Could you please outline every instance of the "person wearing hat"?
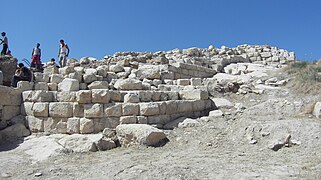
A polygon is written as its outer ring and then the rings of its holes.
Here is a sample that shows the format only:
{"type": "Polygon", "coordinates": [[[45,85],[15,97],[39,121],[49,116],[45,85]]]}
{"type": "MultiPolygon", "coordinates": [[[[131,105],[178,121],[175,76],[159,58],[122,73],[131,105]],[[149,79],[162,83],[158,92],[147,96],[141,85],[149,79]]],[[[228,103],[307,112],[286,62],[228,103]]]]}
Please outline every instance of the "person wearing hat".
{"type": "Polygon", "coordinates": [[[7,54],[8,46],[8,40],[6,36],[6,34],[7,33],[3,32],[1,33],[2,37],[0,45],[3,44],[3,48],[1,52],[1,55],[6,55],[7,54]]]}

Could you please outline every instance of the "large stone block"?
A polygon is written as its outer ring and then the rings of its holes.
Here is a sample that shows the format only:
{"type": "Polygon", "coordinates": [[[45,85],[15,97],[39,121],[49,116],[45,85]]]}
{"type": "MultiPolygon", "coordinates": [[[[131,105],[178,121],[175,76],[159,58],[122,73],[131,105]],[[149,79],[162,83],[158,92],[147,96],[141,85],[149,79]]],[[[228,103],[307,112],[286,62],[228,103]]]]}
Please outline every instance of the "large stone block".
{"type": "Polygon", "coordinates": [[[48,87],[48,90],[51,91],[58,91],[58,84],[56,83],[47,83],[48,87]]]}
{"type": "Polygon", "coordinates": [[[84,104],[88,103],[87,104],[92,102],[92,91],[90,90],[81,90],[77,92],[76,93],[76,99],[78,103],[84,104]]]}
{"type": "Polygon", "coordinates": [[[136,145],[157,146],[163,145],[164,143],[168,141],[167,137],[163,131],[148,125],[144,124],[123,124],[116,127],[116,133],[121,145],[125,147],[136,145]]]}
{"type": "Polygon", "coordinates": [[[38,102],[34,103],[32,110],[33,110],[33,115],[37,117],[48,117],[49,113],[49,103],[47,102],[38,102]]]}
{"type": "Polygon", "coordinates": [[[97,81],[97,76],[92,74],[84,74],[83,77],[84,82],[87,84],[89,84],[95,81],[97,81]]]}
{"type": "Polygon", "coordinates": [[[122,105],[122,115],[125,116],[132,116],[139,115],[139,104],[133,103],[126,103],[122,105]]]}
{"type": "Polygon", "coordinates": [[[89,118],[98,118],[103,117],[104,113],[103,112],[103,104],[99,104],[97,103],[95,104],[85,104],[84,107],[84,117],[89,118]]]}
{"type": "Polygon", "coordinates": [[[177,111],[178,113],[193,112],[193,108],[192,101],[180,100],[178,100],[177,103],[177,111]]]}
{"type": "Polygon", "coordinates": [[[88,89],[108,89],[109,87],[109,83],[106,81],[95,81],[93,82],[88,85],[88,89]]]}
{"type": "Polygon", "coordinates": [[[21,100],[21,91],[19,90],[12,89],[11,87],[1,86],[0,84],[0,95],[1,99],[0,101],[0,105],[20,105],[22,101],[21,100]]]}
{"type": "Polygon", "coordinates": [[[179,91],[179,93],[180,99],[185,100],[203,100],[208,99],[208,93],[209,92],[198,89],[195,89],[191,90],[185,90],[179,91]]]}
{"type": "Polygon", "coordinates": [[[43,132],[44,130],[44,119],[42,118],[40,118],[32,116],[27,116],[26,118],[28,125],[29,128],[31,132],[43,132]]]}
{"type": "Polygon", "coordinates": [[[74,117],[84,117],[84,104],[81,104],[77,102],[73,103],[73,113],[74,117]]]}
{"type": "Polygon", "coordinates": [[[115,88],[119,90],[142,90],[143,88],[142,83],[141,81],[136,79],[129,78],[127,79],[118,79],[114,85],[115,88]]]}
{"type": "Polygon", "coordinates": [[[58,84],[58,90],[61,91],[78,91],[79,89],[79,81],[74,79],[67,78],[66,77],[63,81],[58,84]]]}
{"type": "Polygon", "coordinates": [[[62,74],[64,76],[69,75],[71,73],[75,72],[75,71],[74,67],[68,66],[64,66],[66,67],[59,68],[59,74],[62,74]]]}
{"type": "Polygon", "coordinates": [[[21,104],[21,114],[25,116],[27,115],[28,116],[33,116],[33,112],[32,108],[33,110],[33,104],[35,103],[31,102],[23,102],[25,103],[21,104]]]}
{"type": "Polygon", "coordinates": [[[124,103],[138,103],[139,101],[139,95],[135,93],[126,93],[128,94],[124,95],[124,103]]]}
{"type": "Polygon", "coordinates": [[[148,103],[140,103],[140,115],[147,116],[155,115],[159,115],[160,113],[160,111],[159,104],[155,102],[152,102],[148,103]]]}
{"type": "Polygon", "coordinates": [[[148,102],[152,101],[153,93],[152,91],[141,91],[140,90],[139,95],[140,102],[148,102]]]}
{"type": "Polygon", "coordinates": [[[64,78],[62,74],[52,74],[50,77],[50,82],[53,83],[59,84],[59,83],[63,81],[64,78]]]}
{"type": "Polygon", "coordinates": [[[94,123],[92,119],[82,118],[80,120],[80,133],[82,134],[86,134],[93,133],[94,131],[94,123]]]}
{"type": "Polygon", "coordinates": [[[56,100],[59,102],[75,102],[76,100],[76,92],[63,91],[61,92],[57,92],[56,95],[56,100]]]}
{"type": "Polygon", "coordinates": [[[68,118],[73,116],[73,103],[67,102],[52,102],[50,103],[49,104],[49,116],[52,117],[61,117],[68,118]]]}
{"type": "Polygon", "coordinates": [[[177,113],[177,107],[178,109],[177,102],[176,100],[169,100],[171,101],[166,101],[166,114],[169,115],[177,113]]]}
{"type": "Polygon", "coordinates": [[[57,125],[60,121],[65,121],[68,119],[62,118],[55,118],[50,117],[46,118],[42,118],[43,120],[44,128],[44,132],[55,133],[56,133],[56,129],[57,125]]]}
{"type": "Polygon", "coordinates": [[[33,90],[34,88],[34,82],[24,81],[19,81],[17,84],[17,89],[21,90],[22,91],[26,91],[33,90]]]}
{"type": "Polygon", "coordinates": [[[35,91],[25,91],[22,93],[23,101],[26,102],[53,102],[54,100],[54,93],[50,91],[37,90],[35,91]]]}
{"type": "Polygon", "coordinates": [[[136,124],[137,123],[137,119],[136,116],[123,116],[121,117],[120,118],[120,124],[136,124]]]}
{"type": "Polygon", "coordinates": [[[107,89],[93,89],[92,92],[92,103],[100,103],[104,104],[109,103],[110,99],[110,95],[107,89]]]}
{"type": "Polygon", "coordinates": [[[110,117],[118,117],[122,116],[122,104],[118,104],[110,103],[108,104],[104,104],[104,110],[105,116],[110,117]]]}
{"type": "Polygon", "coordinates": [[[67,133],[69,134],[73,134],[77,133],[77,135],[80,131],[80,118],[68,118],[67,123],[67,133]]]}
{"type": "Polygon", "coordinates": [[[36,82],[34,85],[34,90],[41,90],[48,91],[49,90],[48,86],[46,82],[36,82]]]}
{"type": "Polygon", "coordinates": [[[48,83],[50,79],[50,78],[49,74],[36,72],[34,74],[34,81],[37,82],[44,82],[48,83]]]}
{"type": "Polygon", "coordinates": [[[114,102],[121,102],[122,101],[122,97],[120,92],[118,91],[109,91],[110,96],[110,100],[114,102]]]}

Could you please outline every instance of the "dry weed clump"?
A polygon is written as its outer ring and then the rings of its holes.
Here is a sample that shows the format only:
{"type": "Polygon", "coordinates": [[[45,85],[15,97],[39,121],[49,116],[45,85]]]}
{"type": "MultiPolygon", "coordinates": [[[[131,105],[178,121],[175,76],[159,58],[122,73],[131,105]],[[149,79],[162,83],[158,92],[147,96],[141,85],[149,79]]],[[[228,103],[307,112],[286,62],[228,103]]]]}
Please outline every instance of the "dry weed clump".
{"type": "Polygon", "coordinates": [[[316,94],[320,93],[321,85],[321,64],[318,64],[314,62],[298,61],[290,64],[285,68],[285,72],[290,75],[293,76],[292,80],[288,85],[294,89],[297,93],[310,94],[316,94]]]}

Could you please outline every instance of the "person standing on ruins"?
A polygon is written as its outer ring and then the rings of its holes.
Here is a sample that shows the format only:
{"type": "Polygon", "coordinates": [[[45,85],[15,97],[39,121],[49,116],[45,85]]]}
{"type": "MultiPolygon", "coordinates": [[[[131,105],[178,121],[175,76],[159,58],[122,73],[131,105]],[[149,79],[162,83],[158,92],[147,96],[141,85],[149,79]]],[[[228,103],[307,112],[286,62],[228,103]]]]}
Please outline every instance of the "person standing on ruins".
{"type": "Polygon", "coordinates": [[[7,54],[8,46],[8,40],[6,36],[6,34],[7,33],[3,32],[1,33],[2,37],[0,45],[3,44],[3,48],[1,52],[1,55],[6,55],[7,54]]]}
{"type": "Polygon", "coordinates": [[[40,62],[41,54],[40,43],[37,43],[35,48],[33,48],[32,52],[32,56],[31,67],[33,67],[39,69],[40,69],[41,65],[41,60],[40,62]]]}
{"type": "Polygon", "coordinates": [[[60,46],[58,54],[58,56],[60,67],[65,67],[66,65],[67,58],[69,54],[70,50],[67,44],[66,45],[63,39],[61,39],[60,42],[60,46]]]}

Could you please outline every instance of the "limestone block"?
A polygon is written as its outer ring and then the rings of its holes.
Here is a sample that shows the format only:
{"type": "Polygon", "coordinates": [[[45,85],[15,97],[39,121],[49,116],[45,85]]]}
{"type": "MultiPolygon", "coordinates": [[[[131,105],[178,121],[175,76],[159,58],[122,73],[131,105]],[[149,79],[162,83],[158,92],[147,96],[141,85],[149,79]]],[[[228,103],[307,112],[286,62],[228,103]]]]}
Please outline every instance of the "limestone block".
{"type": "Polygon", "coordinates": [[[159,104],[154,102],[149,102],[151,103],[142,103],[138,104],[140,105],[140,115],[147,116],[155,115],[159,115],[160,113],[159,104]]]}
{"type": "Polygon", "coordinates": [[[0,105],[20,105],[22,101],[21,100],[21,91],[19,90],[15,90],[10,87],[4,86],[0,86],[0,95],[1,99],[0,101],[0,105]]]}
{"type": "Polygon", "coordinates": [[[22,137],[26,137],[26,136],[30,135],[30,131],[25,127],[26,126],[20,123],[18,123],[13,125],[12,125],[1,131],[0,132],[0,139],[2,142],[7,141],[15,141],[22,138],[22,137]]]}
{"type": "Polygon", "coordinates": [[[139,80],[131,78],[127,78],[129,79],[118,79],[114,85],[115,88],[119,90],[141,90],[143,89],[142,84],[143,83],[139,80]]]}
{"type": "Polygon", "coordinates": [[[74,73],[71,73],[67,76],[71,79],[75,79],[79,81],[80,82],[84,81],[83,80],[82,78],[83,78],[82,74],[77,72],[72,72],[74,73]]]}
{"type": "Polygon", "coordinates": [[[103,112],[103,104],[100,104],[96,103],[94,104],[85,104],[84,107],[84,117],[89,118],[98,118],[103,117],[104,113],[103,112]]]}
{"type": "Polygon", "coordinates": [[[270,52],[262,52],[261,55],[262,58],[267,58],[272,57],[272,53],[270,52]]]}
{"type": "Polygon", "coordinates": [[[151,91],[139,91],[139,96],[140,102],[150,102],[152,100],[153,92],[151,91]]]}
{"type": "Polygon", "coordinates": [[[179,98],[179,93],[177,92],[169,91],[171,92],[166,92],[168,96],[168,100],[178,100],[179,98]]]}
{"type": "Polygon", "coordinates": [[[155,115],[153,116],[149,116],[147,117],[148,123],[149,124],[154,124],[163,125],[170,121],[170,115],[155,115]]]}
{"type": "Polygon", "coordinates": [[[48,86],[46,82],[36,82],[34,85],[34,90],[43,90],[48,91],[49,87],[48,89],[48,86]]]}
{"type": "Polygon", "coordinates": [[[193,110],[194,112],[201,111],[205,110],[205,106],[206,104],[204,103],[207,103],[203,100],[195,100],[193,101],[192,102],[193,110]]]}
{"type": "Polygon", "coordinates": [[[178,123],[178,127],[181,128],[194,127],[199,125],[199,122],[197,120],[189,118],[187,118],[182,122],[178,123]]]}
{"type": "Polygon", "coordinates": [[[222,98],[211,98],[211,99],[215,104],[217,108],[230,108],[234,107],[233,102],[232,104],[229,100],[222,98]]]}
{"type": "Polygon", "coordinates": [[[99,75],[103,77],[107,77],[108,67],[107,65],[100,65],[102,66],[98,66],[96,69],[97,71],[97,75],[99,75]]]}
{"type": "Polygon", "coordinates": [[[104,110],[105,116],[110,117],[118,117],[122,116],[122,104],[108,103],[110,104],[104,104],[104,110]]]}
{"type": "Polygon", "coordinates": [[[122,101],[122,97],[120,92],[118,91],[109,91],[110,99],[111,101],[116,102],[121,102],[122,101]]]}
{"type": "Polygon", "coordinates": [[[35,103],[31,102],[23,102],[25,103],[21,104],[21,113],[22,115],[33,116],[33,112],[32,108],[33,110],[33,104],[35,103]]]}
{"type": "Polygon", "coordinates": [[[121,117],[120,118],[120,124],[136,124],[137,123],[137,119],[136,116],[123,116],[121,117]]]}
{"type": "Polygon", "coordinates": [[[61,121],[59,121],[56,125],[55,130],[54,128],[53,132],[62,134],[66,134],[67,132],[67,122],[61,121]]]}
{"type": "Polygon", "coordinates": [[[92,101],[92,91],[90,90],[79,90],[81,91],[77,91],[76,94],[76,98],[77,102],[82,104],[91,103],[92,101]]]}
{"type": "Polygon", "coordinates": [[[135,73],[137,78],[138,77],[141,80],[145,79],[143,78],[150,79],[160,79],[161,75],[160,77],[160,71],[159,66],[155,65],[142,65],[142,67],[141,65],[135,73]]]}
{"type": "Polygon", "coordinates": [[[202,84],[202,79],[200,78],[191,78],[190,81],[191,85],[194,86],[201,86],[202,84]]]}
{"type": "Polygon", "coordinates": [[[94,133],[98,133],[103,131],[107,126],[105,118],[96,118],[92,119],[94,123],[94,133]]]}
{"type": "Polygon", "coordinates": [[[107,89],[93,89],[92,92],[92,102],[95,103],[100,103],[104,104],[109,103],[110,99],[110,95],[107,89]]]}
{"type": "Polygon", "coordinates": [[[161,96],[162,92],[160,91],[153,91],[152,94],[152,101],[156,102],[154,101],[160,101],[161,100],[161,96]]]}
{"type": "Polygon", "coordinates": [[[47,118],[43,118],[44,122],[43,120],[44,126],[44,132],[55,133],[57,132],[55,132],[57,124],[61,121],[65,121],[68,119],[62,118],[53,118],[49,117],[47,118]]]}
{"type": "Polygon", "coordinates": [[[136,116],[137,120],[137,123],[140,124],[148,124],[148,120],[147,117],[143,116],[136,116]]]}
{"type": "Polygon", "coordinates": [[[109,70],[109,71],[117,73],[122,72],[124,72],[125,71],[123,66],[119,65],[110,65],[109,70]]]}
{"type": "Polygon", "coordinates": [[[56,83],[47,83],[48,87],[48,90],[51,91],[58,91],[58,84],[56,83]]]}
{"type": "Polygon", "coordinates": [[[128,94],[124,95],[124,103],[138,103],[139,101],[139,95],[135,93],[126,93],[128,94]]]}
{"type": "Polygon", "coordinates": [[[177,79],[177,85],[184,86],[190,85],[190,80],[188,79],[177,79]]]}
{"type": "Polygon", "coordinates": [[[74,67],[68,66],[60,68],[59,69],[59,74],[63,75],[64,76],[69,75],[71,73],[75,72],[75,71],[74,67]]]}
{"type": "Polygon", "coordinates": [[[97,76],[92,74],[84,74],[83,77],[84,83],[90,84],[91,83],[95,81],[97,81],[97,76]]]}
{"type": "Polygon", "coordinates": [[[84,117],[84,104],[81,104],[77,102],[73,103],[73,115],[76,117],[84,117]]]}
{"type": "Polygon", "coordinates": [[[177,102],[176,100],[169,100],[171,101],[166,101],[166,114],[169,115],[177,113],[177,107],[178,109],[177,102]]]}
{"type": "Polygon", "coordinates": [[[38,102],[34,103],[34,104],[32,108],[33,114],[33,115],[37,117],[48,117],[49,113],[49,103],[47,102],[38,102]]]}
{"type": "Polygon", "coordinates": [[[17,88],[21,90],[22,91],[26,91],[33,90],[34,86],[34,82],[24,81],[19,81],[17,84],[17,88]]]}
{"type": "Polygon", "coordinates": [[[92,119],[82,118],[80,120],[80,133],[82,134],[86,134],[93,133],[94,131],[94,123],[92,119]]]}
{"type": "Polygon", "coordinates": [[[54,74],[59,74],[59,68],[58,68],[55,66],[47,66],[49,67],[45,67],[43,73],[51,75],[54,74]]]}
{"type": "Polygon", "coordinates": [[[224,115],[222,111],[220,110],[212,110],[214,111],[210,111],[209,114],[210,117],[220,117],[224,115]]]}
{"type": "Polygon", "coordinates": [[[63,81],[64,77],[62,74],[52,74],[50,77],[50,82],[53,83],[59,84],[59,83],[63,81]]]}
{"type": "Polygon", "coordinates": [[[73,116],[73,103],[69,102],[52,102],[50,103],[49,104],[49,116],[52,117],[63,117],[68,118],[73,116]]]}
{"type": "Polygon", "coordinates": [[[10,106],[4,105],[2,109],[1,118],[0,118],[2,121],[6,121],[9,120],[14,117],[20,114],[21,111],[20,106],[10,106]]]}
{"type": "Polygon", "coordinates": [[[32,74],[34,75],[34,81],[37,82],[44,82],[48,83],[50,79],[50,78],[49,74],[36,72],[32,74]]]}
{"type": "Polygon", "coordinates": [[[81,90],[88,90],[88,85],[85,83],[80,83],[79,88],[81,90]]]}
{"type": "Polygon", "coordinates": [[[58,84],[58,91],[78,91],[79,89],[79,81],[74,79],[67,78],[66,77],[63,81],[58,84]]]}
{"type": "Polygon", "coordinates": [[[192,103],[193,101],[180,100],[178,101],[177,102],[177,112],[181,113],[186,112],[193,112],[193,107],[192,103]]]}
{"type": "Polygon", "coordinates": [[[89,90],[94,89],[108,89],[109,85],[107,81],[95,81],[93,82],[88,85],[88,89],[91,89],[89,90]]]}
{"type": "Polygon", "coordinates": [[[76,92],[73,92],[63,91],[61,92],[57,92],[56,95],[56,100],[59,102],[75,102],[76,100],[76,92]]]}
{"type": "Polygon", "coordinates": [[[42,118],[40,118],[32,116],[27,116],[26,118],[28,126],[31,132],[43,132],[44,130],[44,119],[42,118]]]}
{"type": "Polygon", "coordinates": [[[188,90],[179,91],[179,93],[180,99],[185,100],[203,100],[208,99],[208,93],[209,92],[198,89],[192,89],[194,90],[190,90],[186,91],[188,90]]]}
{"type": "Polygon", "coordinates": [[[156,87],[149,85],[151,84],[146,83],[142,83],[142,90],[151,90],[156,89],[156,87]]]}
{"type": "Polygon", "coordinates": [[[134,116],[139,114],[139,104],[135,103],[126,103],[122,105],[122,115],[125,116],[134,116]]]}
{"type": "Polygon", "coordinates": [[[166,106],[167,106],[166,102],[157,102],[159,106],[160,110],[159,114],[162,114],[160,115],[165,114],[166,114],[166,106]]]}
{"type": "Polygon", "coordinates": [[[74,71],[80,74],[83,74],[84,72],[84,67],[78,66],[76,67],[74,67],[74,71]]]}
{"type": "Polygon", "coordinates": [[[113,128],[113,129],[117,127],[120,123],[120,118],[118,117],[105,117],[107,118],[102,118],[102,120],[103,120],[105,124],[105,128],[113,128]]]}
{"type": "Polygon", "coordinates": [[[126,147],[134,145],[135,145],[158,146],[163,145],[164,143],[168,141],[168,140],[164,132],[158,129],[148,125],[144,124],[123,124],[116,127],[116,133],[118,138],[121,145],[122,146],[126,147]]]}
{"type": "Polygon", "coordinates": [[[69,134],[73,134],[77,133],[77,135],[80,131],[80,118],[75,118],[75,117],[73,118],[68,118],[67,123],[67,133],[69,134]]]}

